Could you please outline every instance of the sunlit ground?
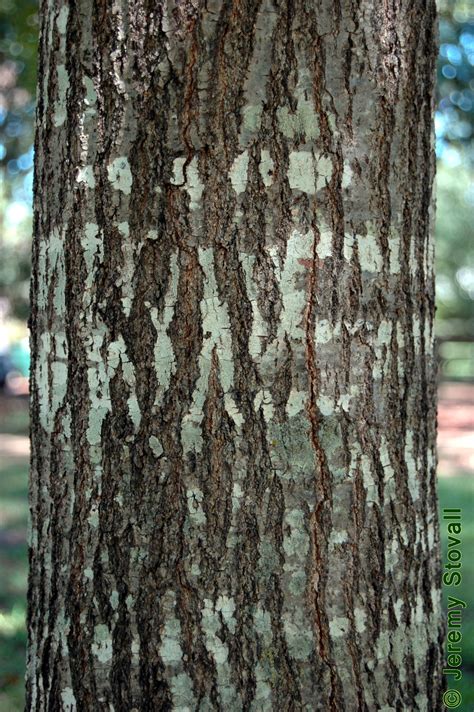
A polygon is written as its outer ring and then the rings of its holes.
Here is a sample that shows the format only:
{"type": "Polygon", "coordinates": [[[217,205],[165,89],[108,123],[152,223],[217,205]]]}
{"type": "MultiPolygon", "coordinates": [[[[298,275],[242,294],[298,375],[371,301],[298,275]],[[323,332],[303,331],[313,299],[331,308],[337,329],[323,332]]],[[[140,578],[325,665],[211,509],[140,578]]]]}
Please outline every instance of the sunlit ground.
{"type": "MultiPolygon", "coordinates": [[[[27,524],[27,477],[29,452],[27,435],[28,421],[26,399],[0,399],[0,568],[0,712],[18,712],[24,708],[25,615],[27,572],[26,528],[27,524]]],[[[471,602],[463,616],[463,680],[455,686],[463,695],[463,705],[457,709],[463,712],[471,712],[474,704],[474,559],[474,509],[473,486],[474,464],[474,386],[459,384],[443,384],[440,393],[440,472],[439,485],[440,507],[461,508],[463,513],[462,545],[464,554],[462,584],[455,594],[471,602]]]]}

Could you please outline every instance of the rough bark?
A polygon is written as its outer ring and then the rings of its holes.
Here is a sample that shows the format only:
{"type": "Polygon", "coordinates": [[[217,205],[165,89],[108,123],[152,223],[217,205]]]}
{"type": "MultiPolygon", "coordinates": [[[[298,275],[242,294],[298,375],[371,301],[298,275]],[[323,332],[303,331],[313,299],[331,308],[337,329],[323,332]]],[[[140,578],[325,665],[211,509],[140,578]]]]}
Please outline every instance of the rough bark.
{"type": "Polygon", "coordinates": [[[35,222],[32,292],[32,450],[27,710],[153,710],[385,710],[440,710],[442,640],[435,467],[435,396],[433,346],[433,253],[430,211],[433,170],[432,117],[435,12],[433,0],[95,0],[43,0],[36,143],[35,222]]]}

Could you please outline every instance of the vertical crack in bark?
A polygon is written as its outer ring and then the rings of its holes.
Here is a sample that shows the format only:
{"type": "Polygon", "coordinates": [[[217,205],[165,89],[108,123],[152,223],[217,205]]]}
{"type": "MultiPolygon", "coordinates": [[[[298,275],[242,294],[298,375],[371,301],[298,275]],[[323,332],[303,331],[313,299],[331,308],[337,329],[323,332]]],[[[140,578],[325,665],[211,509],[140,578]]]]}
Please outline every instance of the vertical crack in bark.
{"type": "Polygon", "coordinates": [[[327,465],[326,456],[319,439],[319,420],[316,400],[319,388],[319,376],[316,363],[314,338],[315,324],[315,307],[318,257],[316,248],[321,236],[315,223],[311,260],[309,264],[308,294],[305,321],[306,359],[309,378],[309,398],[306,406],[310,425],[310,436],[315,458],[315,484],[316,496],[313,516],[310,521],[314,558],[312,576],[310,580],[310,594],[315,613],[315,620],[320,657],[330,670],[331,690],[328,696],[329,709],[336,710],[340,708],[341,700],[339,692],[340,682],[331,655],[327,615],[325,611],[325,583],[327,563],[327,541],[331,530],[330,511],[332,507],[332,487],[331,476],[327,465]]]}

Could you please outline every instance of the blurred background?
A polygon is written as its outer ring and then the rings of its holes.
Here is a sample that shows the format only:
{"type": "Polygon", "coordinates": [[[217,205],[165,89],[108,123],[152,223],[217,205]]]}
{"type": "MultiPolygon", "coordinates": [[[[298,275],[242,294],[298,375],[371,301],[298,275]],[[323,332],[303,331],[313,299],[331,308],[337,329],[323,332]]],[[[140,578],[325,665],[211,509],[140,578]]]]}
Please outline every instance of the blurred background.
{"type": "MultiPolygon", "coordinates": [[[[27,564],[26,529],[27,525],[28,427],[28,380],[29,358],[27,329],[32,215],[33,134],[38,28],[37,3],[32,0],[0,0],[0,712],[13,712],[23,709],[27,564]]],[[[474,710],[474,479],[474,3],[457,0],[439,0],[440,45],[436,115],[436,149],[438,162],[436,239],[437,247],[437,308],[436,327],[439,362],[439,487],[441,507],[463,507],[464,580],[457,594],[470,602],[463,623],[464,649],[463,680],[455,686],[463,692],[463,710],[474,710]]]]}

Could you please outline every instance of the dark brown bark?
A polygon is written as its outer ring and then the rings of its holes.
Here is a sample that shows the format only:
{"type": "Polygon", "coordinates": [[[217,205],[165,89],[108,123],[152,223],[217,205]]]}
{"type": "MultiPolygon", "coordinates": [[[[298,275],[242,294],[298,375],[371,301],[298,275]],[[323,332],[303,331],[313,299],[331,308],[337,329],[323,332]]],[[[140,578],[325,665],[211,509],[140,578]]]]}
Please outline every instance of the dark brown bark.
{"type": "Polygon", "coordinates": [[[441,628],[439,552],[435,474],[435,396],[433,346],[433,257],[429,218],[433,175],[432,116],[435,2],[228,1],[81,0],[67,4],[43,1],[36,145],[34,264],[32,286],[32,446],[29,611],[28,710],[257,710],[441,710],[441,628]]]}

